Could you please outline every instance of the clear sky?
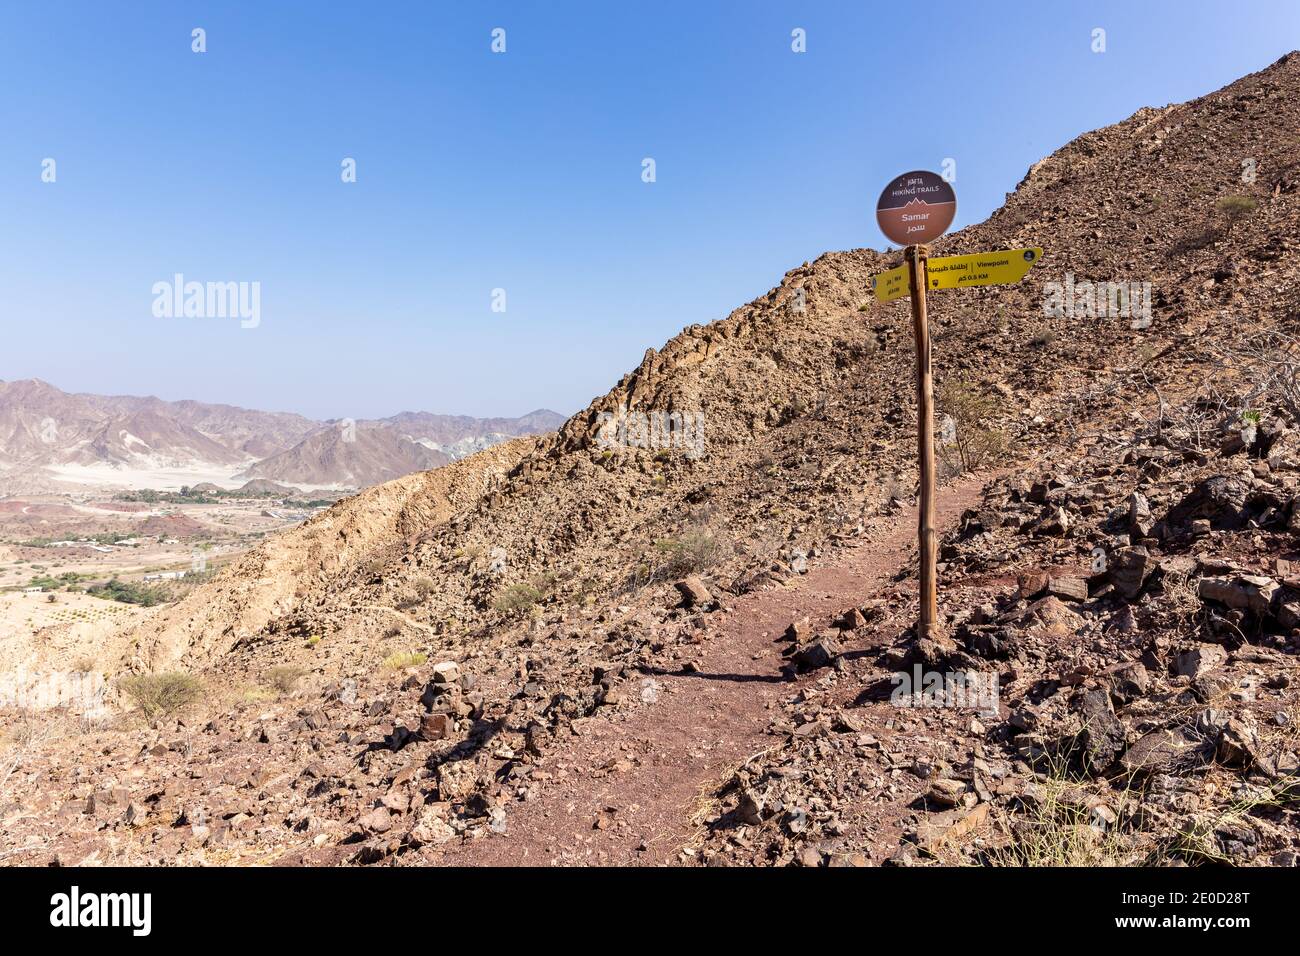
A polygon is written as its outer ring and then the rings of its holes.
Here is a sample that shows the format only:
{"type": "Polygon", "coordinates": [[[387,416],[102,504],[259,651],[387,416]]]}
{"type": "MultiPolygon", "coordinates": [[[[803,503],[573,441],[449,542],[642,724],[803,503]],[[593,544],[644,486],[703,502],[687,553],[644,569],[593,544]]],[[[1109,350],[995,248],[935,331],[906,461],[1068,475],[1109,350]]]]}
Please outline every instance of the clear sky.
{"type": "Polygon", "coordinates": [[[192,398],[325,417],[381,417],[404,409],[485,415],[578,410],[688,323],[712,321],[777,284],[784,272],[829,250],[886,245],[874,222],[874,202],[891,175],[956,160],[957,227],[986,218],[1034,162],[1083,131],[1214,90],[1300,46],[1300,4],[1292,2],[944,3],[804,2],[549,2],[358,3],[3,0],[0,20],[0,379],[41,377],[66,390],[192,398]],[[153,285],[178,273],[196,281],[260,282],[260,324],[246,329],[234,318],[155,317],[153,285]],[[343,158],[356,159],[357,183],[341,182],[343,158]],[[492,29],[505,29],[506,53],[492,53],[492,29]],[[207,53],[192,52],[193,28],[205,29],[207,53]],[[793,29],[806,30],[806,53],[792,52],[793,29]],[[55,159],[55,183],[41,182],[44,159],[55,159]],[[1093,29],[1105,29],[1106,52],[1093,53],[1093,29]],[[656,182],[642,182],[644,158],[654,158],[656,182]],[[493,289],[505,289],[506,312],[493,312],[493,289]]]}

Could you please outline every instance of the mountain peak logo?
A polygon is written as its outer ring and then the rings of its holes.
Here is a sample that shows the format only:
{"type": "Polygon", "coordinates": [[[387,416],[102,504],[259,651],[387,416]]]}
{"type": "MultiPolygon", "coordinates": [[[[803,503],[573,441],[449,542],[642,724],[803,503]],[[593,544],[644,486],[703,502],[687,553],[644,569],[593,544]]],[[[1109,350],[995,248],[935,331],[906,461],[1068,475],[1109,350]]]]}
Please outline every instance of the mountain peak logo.
{"type": "Polygon", "coordinates": [[[951,185],[941,175],[928,171],[918,170],[897,178],[884,188],[877,203],[877,222],[883,234],[892,241],[904,246],[929,242],[941,236],[952,223],[956,208],[956,197],[951,185]]]}

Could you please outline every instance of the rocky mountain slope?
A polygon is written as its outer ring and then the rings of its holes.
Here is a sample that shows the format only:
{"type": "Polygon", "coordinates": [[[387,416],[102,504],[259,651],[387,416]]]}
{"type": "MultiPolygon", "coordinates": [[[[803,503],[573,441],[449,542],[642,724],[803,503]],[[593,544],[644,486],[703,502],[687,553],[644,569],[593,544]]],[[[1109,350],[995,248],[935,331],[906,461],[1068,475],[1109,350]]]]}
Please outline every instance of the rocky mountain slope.
{"type": "Polygon", "coordinates": [[[351,424],[343,427],[329,427],[318,430],[291,448],[255,463],[238,477],[263,478],[290,483],[327,485],[346,488],[363,488],[413,473],[439,467],[450,462],[452,457],[404,436],[389,428],[351,424]]]}
{"type": "Polygon", "coordinates": [[[1300,163],[1295,160],[1300,56],[1293,55],[1218,92],[1083,135],[1034,166],[996,214],[935,244],[935,255],[1039,245],[1046,255],[1021,285],[932,293],[934,356],[943,411],[991,450],[986,464],[1035,478],[990,485],[986,502],[952,527],[943,552],[945,641],[918,647],[906,633],[914,603],[906,547],[879,548],[908,525],[896,514],[914,491],[914,408],[908,302],[875,305],[869,282],[900,257],[865,249],[826,254],[789,272],[775,289],[719,321],[685,329],[554,434],[491,449],[432,474],[453,482],[424,508],[413,477],[347,501],[260,550],[128,636],[126,671],[201,674],[208,695],[201,720],[175,715],[94,732],[57,752],[35,749],[0,816],[31,848],[23,858],[166,860],[416,863],[513,859],[511,846],[536,850],[526,863],[648,860],[812,864],[954,859],[1021,862],[1040,833],[1054,860],[1076,839],[1110,859],[1285,861],[1300,832],[1289,796],[1293,757],[1294,660],[1282,564],[1295,546],[1286,433],[1300,426],[1286,399],[1286,342],[1259,337],[1299,332],[1300,163]],[[881,678],[911,665],[994,674],[1006,701],[985,717],[954,707],[916,716],[878,697],[881,678]],[[1123,283],[1151,313],[1095,314],[1083,282],[1123,283]],[[1243,698],[1235,679],[1257,669],[1269,706],[1243,698]],[[249,698],[285,666],[300,669],[278,692],[249,698]],[[676,820],[666,850],[649,821],[676,820]],[[665,727],[653,715],[667,695],[677,720],[665,727]],[[1083,808],[1062,827],[1049,806],[1083,808]],[[727,695],[716,687],[753,683],[762,692],[727,695]],[[1071,308],[1047,309],[1069,287],[1071,308]],[[764,753],[738,750],[760,736],[764,753]],[[1111,564],[1093,571],[1097,546],[1111,564]]]}

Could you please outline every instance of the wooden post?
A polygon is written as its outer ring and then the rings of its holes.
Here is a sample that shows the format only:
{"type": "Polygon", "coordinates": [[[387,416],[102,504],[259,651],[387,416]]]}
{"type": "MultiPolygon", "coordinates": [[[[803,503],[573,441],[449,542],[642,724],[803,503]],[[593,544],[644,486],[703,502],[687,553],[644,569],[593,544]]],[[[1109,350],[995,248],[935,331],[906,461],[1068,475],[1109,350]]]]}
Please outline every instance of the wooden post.
{"type": "Polygon", "coordinates": [[[911,245],[904,250],[909,274],[915,348],[918,415],[918,440],[920,487],[918,530],[920,568],[920,607],[917,628],[917,639],[936,637],[937,615],[937,588],[936,571],[937,541],[935,505],[935,459],[933,425],[934,418],[931,352],[926,303],[928,245],[911,245]]]}

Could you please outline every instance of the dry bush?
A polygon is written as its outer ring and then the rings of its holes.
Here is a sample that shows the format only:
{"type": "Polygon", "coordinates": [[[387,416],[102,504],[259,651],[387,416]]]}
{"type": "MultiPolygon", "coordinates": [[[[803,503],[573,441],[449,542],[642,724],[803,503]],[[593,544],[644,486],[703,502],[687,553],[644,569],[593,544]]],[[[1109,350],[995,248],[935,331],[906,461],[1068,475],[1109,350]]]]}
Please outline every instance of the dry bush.
{"type": "Polygon", "coordinates": [[[418,666],[424,664],[427,660],[427,655],[420,652],[399,652],[388,656],[382,661],[380,666],[382,671],[396,671],[418,666]]]}
{"type": "Polygon", "coordinates": [[[136,705],[147,718],[170,715],[198,701],[203,693],[203,684],[197,677],[180,672],[164,672],[166,673],[134,675],[123,678],[118,686],[136,705]]]}
{"type": "Polygon", "coordinates": [[[1261,406],[1276,405],[1285,410],[1294,422],[1300,423],[1300,338],[1280,330],[1267,329],[1237,337],[1216,348],[1222,364],[1239,372],[1247,388],[1228,412],[1228,417],[1239,417],[1242,413],[1261,406]]]}
{"type": "Polygon", "coordinates": [[[658,578],[678,578],[708,570],[716,565],[725,558],[727,550],[725,543],[712,534],[704,530],[697,529],[689,531],[676,538],[667,538],[656,541],[654,547],[661,557],[658,566],[658,578]]]}
{"type": "Polygon", "coordinates": [[[996,460],[1006,451],[1007,436],[993,424],[1000,415],[1002,410],[999,402],[968,383],[961,381],[945,383],[939,391],[938,404],[940,413],[951,417],[956,425],[952,443],[938,442],[938,452],[948,474],[960,474],[975,470],[996,460]]]}
{"type": "Polygon", "coordinates": [[[293,692],[298,681],[308,672],[306,668],[290,665],[281,665],[270,668],[263,676],[263,682],[283,696],[293,692]]]}
{"type": "Polygon", "coordinates": [[[422,604],[436,588],[435,582],[429,576],[422,576],[412,581],[411,591],[402,598],[398,604],[399,609],[405,610],[422,604]]]}
{"type": "Polygon", "coordinates": [[[1136,865],[1142,861],[1143,853],[1130,847],[1122,831],[1123,823],[1140,803],[1140,798],[1129,786],[1107,793],[1104,801],[1116,816],[1118,822],[1100,826],[1087,805],[1086,790],[1069,772],[1070,754],[1048,759],[1037,790],[1037,798],[1026,815],[1012,827],[1012,842],[989,853],[983,862],[993,866],[1038,867],[1111,867],[1136,865]]]}

